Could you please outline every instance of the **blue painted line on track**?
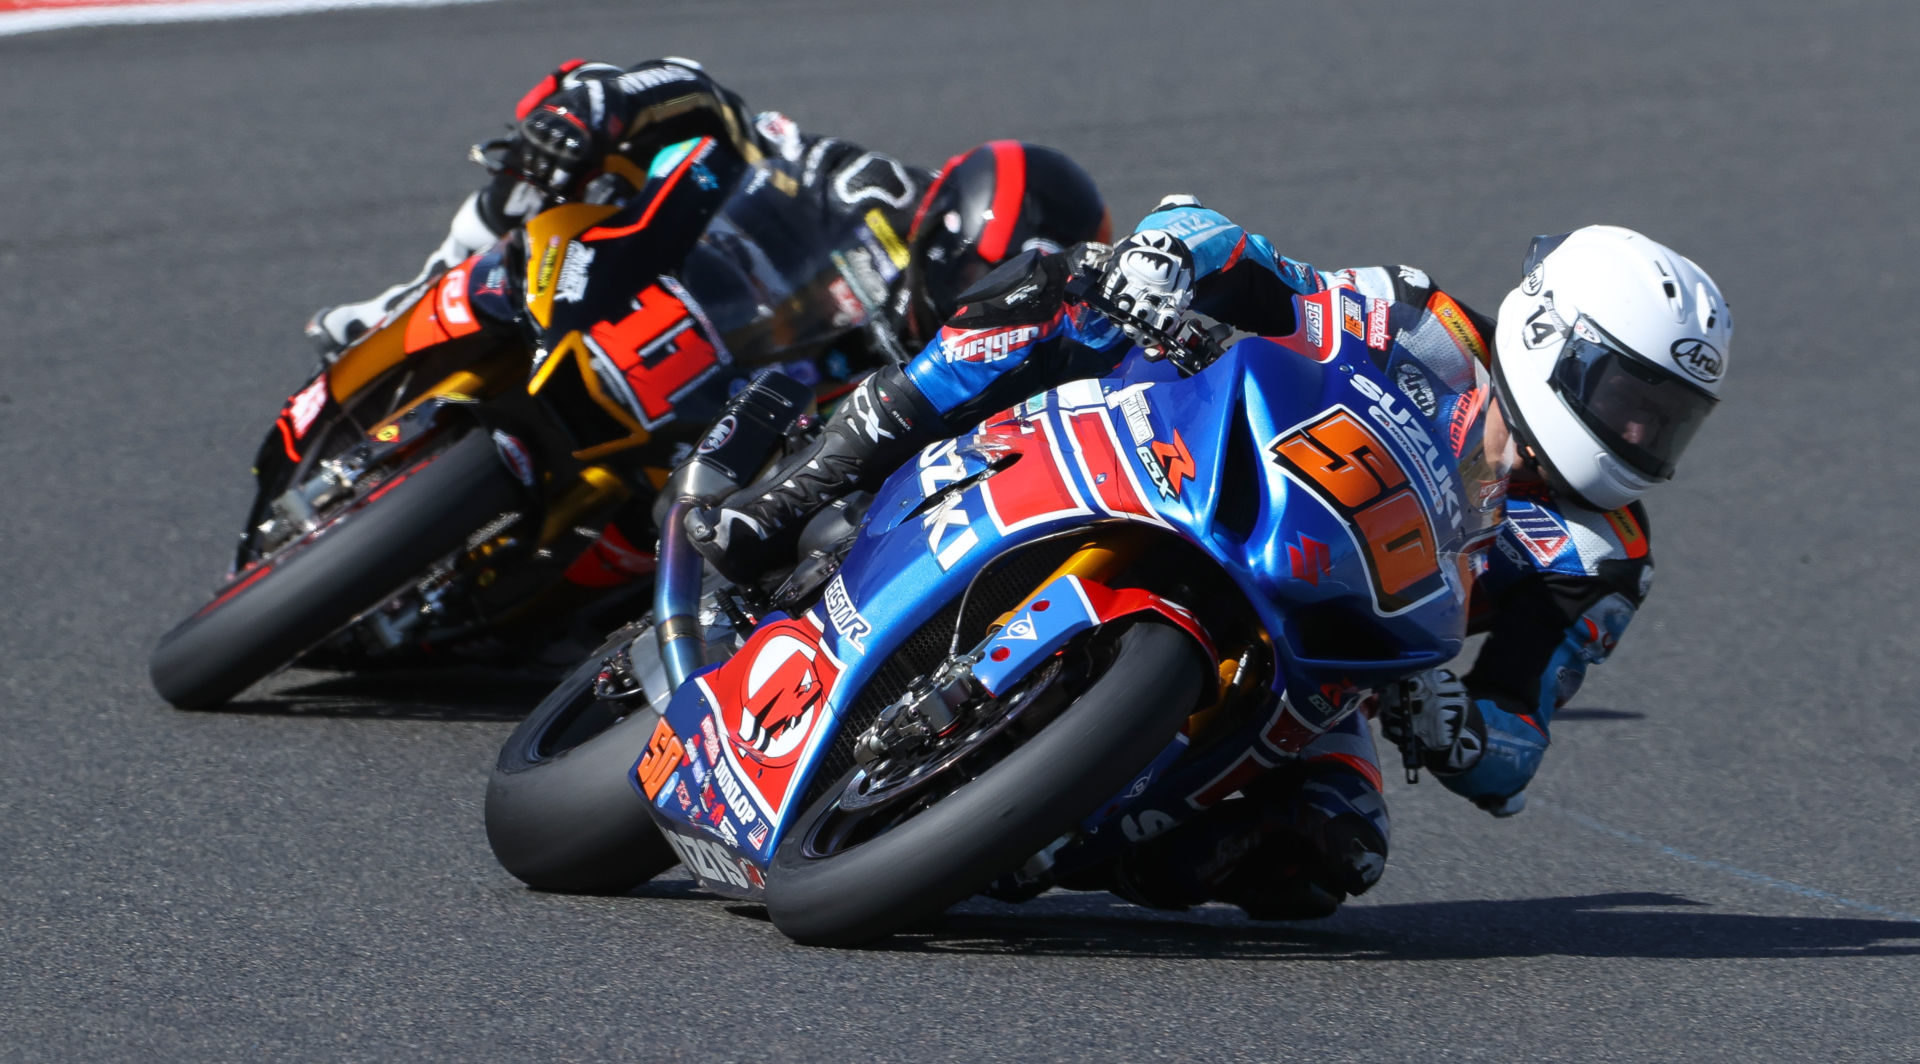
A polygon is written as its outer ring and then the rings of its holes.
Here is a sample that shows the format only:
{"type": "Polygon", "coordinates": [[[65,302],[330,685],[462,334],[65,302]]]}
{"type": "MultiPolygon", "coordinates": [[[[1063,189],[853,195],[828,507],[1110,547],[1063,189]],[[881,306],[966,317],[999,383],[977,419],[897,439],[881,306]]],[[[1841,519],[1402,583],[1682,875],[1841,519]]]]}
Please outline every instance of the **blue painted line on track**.
{"type": "Polygon", "coordinates": [[[1920,923],[1920,916],[1873,904],[1854,900],[1820,889],[1806,886],[1684,852],[1675,848],[1608,825],[1590,817],[1534,799],[1528,804],[1596,832],[1651,849],[1690,864],[1726,874],[1764,886],[1847,908],[1879,915],[1906,922],[1920,923]]]}

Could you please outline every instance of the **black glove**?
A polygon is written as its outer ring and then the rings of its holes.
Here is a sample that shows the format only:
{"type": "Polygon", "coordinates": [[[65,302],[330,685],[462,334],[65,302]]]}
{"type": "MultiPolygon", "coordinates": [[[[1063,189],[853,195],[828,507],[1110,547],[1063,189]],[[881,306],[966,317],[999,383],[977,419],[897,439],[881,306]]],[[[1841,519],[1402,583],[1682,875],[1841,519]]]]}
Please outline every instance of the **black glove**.
{"type": "Polygon", "coordinates": [[[593,117],[597,114],[604,120],[607,108],[590,97],[592,91],[605,92],[600,86],[580,84],[555,93],[521,119],[514,140],[513,165],[524,180],[556,196],[571,197],[584,174],[596,168],[609,145],[608,131],[597,127],[593,117]]]}

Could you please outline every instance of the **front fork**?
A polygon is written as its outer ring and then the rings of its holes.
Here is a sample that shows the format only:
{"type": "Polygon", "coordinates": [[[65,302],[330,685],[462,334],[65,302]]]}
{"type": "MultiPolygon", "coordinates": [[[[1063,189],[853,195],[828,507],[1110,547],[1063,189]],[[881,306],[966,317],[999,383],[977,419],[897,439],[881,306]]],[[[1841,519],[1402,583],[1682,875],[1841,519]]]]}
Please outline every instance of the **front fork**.
{"type": "Polygon", "coordinates": [[[997,617],[980,643],[966,653],[954,653],[931,674],[881,711],[870,728],[855,741],[855,759],[870,766],[946,739],[977,715],[978,707],[1008,695],[1027,677],[1084,632],[1135,613],[1157,613],[1192,636],[1212,659],[1218,660],[1212,640],[1187,609],[1144,589],[1109,587],[1145,549],[1142,536],[1125,534],[1090,543],[1076,551],[1013,609],[997,617]]]}

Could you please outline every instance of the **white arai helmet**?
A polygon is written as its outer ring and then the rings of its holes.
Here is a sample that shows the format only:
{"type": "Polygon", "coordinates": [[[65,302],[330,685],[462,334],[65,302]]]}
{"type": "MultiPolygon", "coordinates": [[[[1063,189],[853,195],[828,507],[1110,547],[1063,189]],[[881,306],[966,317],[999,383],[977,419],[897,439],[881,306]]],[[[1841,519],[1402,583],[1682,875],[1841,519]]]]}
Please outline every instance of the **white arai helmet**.
{"type": "Polygon", "coordinates": [[[1523,269],[1523,282],[1503,300],[1497,317],[1494,368],[1503,410],[1523,457],[1534,459],[1550,483],[1598,510],[1625,507],[1655,484],[1670,479],[1682,451],[1717,402],[1732,331],[1730,310],[1713,280],[1692,261],[1629,229],[1590,225],[1564,235],[1535,237],[1523,269]]]}

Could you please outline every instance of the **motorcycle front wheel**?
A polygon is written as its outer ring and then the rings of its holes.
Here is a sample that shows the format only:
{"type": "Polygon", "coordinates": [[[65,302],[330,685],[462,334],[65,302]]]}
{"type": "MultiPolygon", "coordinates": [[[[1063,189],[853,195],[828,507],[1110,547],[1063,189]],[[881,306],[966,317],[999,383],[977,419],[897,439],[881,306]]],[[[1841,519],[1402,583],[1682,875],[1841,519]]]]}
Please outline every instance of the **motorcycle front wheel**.
{"type": "Polygon", "coordinates": [[[534,889],[566,893],[621,894],[678,864],[678,858],[659,831],[632,780],[633,769],[646,750],[660,717],[645,706],[631,712],[597,697],[594,686],[606,658],[636,634],[631,627],[615,634],[550,693],[504,744],[487,788],[484,823],[493,852],[505,869],[534,889]]]}
{"type": "Polygon", "coordinates": [[[288,663],[427,570],[436,561],[460,549],[470,534],[500,514],[525,506],[520,485],[499,458],[489,435],[475,430],[374,485],[315,530],[236,573],[212,601],[161,637],[150,659],[150,677],[165,701],[182,708],[214,708],[288,663]]]}
{"type": "Polygon", "coordinates": [[[770,919],[779,930],[803,944],[845,946],[876,939],[936,914],[976,892],[1059,837],[1127,785],[1172,740],[1200,696],[1208,675],[1203,655],[1190,636],[1167,624],[1138,620],[1121,634],[1110,664],[1069,706],[1027,741],[933,804],[880,828],[877,835],[847,821],[860,817],[839,808],[848,777],[832,784],[801,813],[776,850],[768,873],[765,900],[770,919]]]}

